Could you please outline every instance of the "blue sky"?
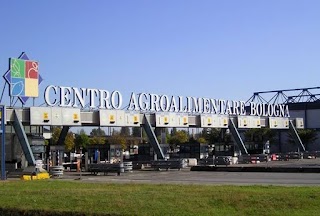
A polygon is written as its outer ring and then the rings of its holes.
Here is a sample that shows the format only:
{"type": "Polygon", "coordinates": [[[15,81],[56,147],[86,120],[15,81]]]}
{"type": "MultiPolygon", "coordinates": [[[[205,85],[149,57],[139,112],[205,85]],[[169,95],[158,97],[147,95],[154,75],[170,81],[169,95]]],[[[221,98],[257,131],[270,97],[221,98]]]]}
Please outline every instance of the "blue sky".
{"type": "Polygon", "coordinates": [[[18,57],[23,50],[31,59],[39,61],[41,75],[44,79],[41,89],[48,85],[66,86],[103,89],[111,91],[119,90],[128,102],[130,92],[140,92],[234,100],[247,100],[256,91],[319,86],[320,56],[320,1],[269,0],[247,1],[228,0],[224,1],[191,1],[185,0],[169,1],[82,1],[78,0],[34,1],[7,1],[0,2],[0,70],[4,73],[8,68],[8,57],[18,57]]]}

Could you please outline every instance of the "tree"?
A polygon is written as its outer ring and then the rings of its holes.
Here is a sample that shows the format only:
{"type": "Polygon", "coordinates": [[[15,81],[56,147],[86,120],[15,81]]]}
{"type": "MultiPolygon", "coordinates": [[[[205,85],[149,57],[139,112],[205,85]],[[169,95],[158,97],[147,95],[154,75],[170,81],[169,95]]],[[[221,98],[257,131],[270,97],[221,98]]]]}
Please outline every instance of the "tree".
{"type": "Polygon", "coordinates": [[[171,130],[171,136],[174,136],[176,134],[177,130],[178,129],[174,128],[171,130]]]}
{"type": "Polygon", "coordinates": [[[169,140],[171,136],[167,127],[166,129],[165,127],[164,131],[165,135],[165,143],[168,143],[168,139],[169,140]]]}
{"type": "Polygon", "coordinates": [[[276,131],[269,128],[253,128],[253,129],[246,130],[244,134],[246,143],[253,147],[248,149],[249,153],[259,153],[261,150],[266,148],[266,144],[268,140],[271,146],[275,141],[276,131]]]}
{"type": "Polygon", "coordinates": [[[174,135],[169,139],[169,144],[174,145],[179,145],[183,143],[185,143],[189,140],[188,137],[187,132],[183,130],[179,131],[176,131],[174,135]]]}
{"type": "Polygon", "coordinates": [[[229,134],[225,133],[227,134],[224,134],[223,141],[225,145],[229,145],[232,141],[232,137],[231,134],[227,133],[229,134]]]}
{"type": "Polygon", "coordinates": [[[122,147],[122,149],[126,149],[126,138],[121,135],[122,134],[115,133],[110,137],[109,142],[110,144],[119,145],[123,146],[122,147]]]}
{"type": "Polygon", "coordinates": [[[221,129],[213,128],[212,128],[205,130],[205,128],[202,132],[202,137],[204,137],[207,141],[208,143],[213,144],[218,142],[221,141],[221,129]]]}
{"type": "Polygon", "coordinates": [[[144,141],[148,140],[148,137],[145,130],[142,130],[142,137],[144,141]]]}
{"type": "Polygon", "coordinates": [[[94,128],[90,133],[91,138],[89,138],[89,144],[93,145],[100,144],[104,144],[106,143],[106,139],[105,138],[106,134],[104,130],[103,131],[100,127],[98,128],[94,128]]]}
{"type": "Polygon", "coordinates": [[[106,142],[106,141],[105,137],[96,136],[92,136],[94,137],[89,138],[89,143],[92,145],[101,144],[105,144],[106,142]]]}
{"type": "Polygon", "coordinates": [[[132,136],[135,137],[140,137],[141,135],[141,127],[133,127],[132,130],[132,136]]]}
{"type": "Polygon", "coordinates": [[[86,136],[86,134],[82,132],[83,133],[77,134],[76,133],[75,142],[75,147],[79,149],[80,147],[85,148],[86,148],[86,147],[89,143],[89,138],[87,134],[86,136]]]}
{"type": "Polygon", "coordinates": [[[134,137],[138,137],[142,138],[141,143],[142,142],[145,142],[147,139],[147,135],[144,129],[140,127],[132,127],[132,134],[130,134],[134,137]],[[142,137],[141,136],[142,133],[142,137]]]}
{"type": "MultiPolygon", "coordinates": [[[[305,145],[306,149],[309,147],[307,146],[317,140],[317,131],[313,129],[298,129],[297,132],[303,144],[305,145]]],[[[289,141],[290,143],[294,143],[293,137],[292,136],[290,132],[289,135],[289,141]]]]}
{"type": "Polygon", "coordinates": [[[121,127],[120,134],[120,135],[125,136],[125,137],[130,136],[130,129],[127,127],[121,127]]]}
{"type": "Polygon", "coordinates": [[[299,131],[298,129],[298,133],[300,137],[301,141],[307,145],[312,143],[317,140],[317,134],[316,130],[312,129],[300,129],[299,131]]]}
{"type": "Polygon", "coordinates": [[[182,130],[181,131],[177,131],[175,136],[177,137],[181,144],[182,143],[186,143],[188,140],[188,135],[186,131],[182,130]]]}
{"type": "Polygon", "coordinates": [[[159,143],[165,144],[168,143],[168,138],[169,140],[170,136],[169,132],[167,128],[157,128],[155,132],[156,135],[159,143]]]}
{"type": "Polygon", "coordinates": [[[44,143],[47,147],[49,145],[49,141],[46,139],[45,138],[44,143]]]}
{"type": "Polygon", "coordinates": [[[107,135],[106,134],[104,130],[99,127],[100,128],[96,128],[92,129],[92,131],[90,133],[91,136],[98,136],[99,137],[107,135]]]}
{"type": "Polygon", "coordinates": [[[72,132],[68,132],[68,133],[65,139],[65,150],[68,152],[72,150],[73,148],[74,150],[75,145],[74,138],[74,134],[72,132]]]}
{"type": "Polygon", "coordinates": [[[159,144],[163,144],[161,142],[161,135],[160,135],[156,136],[156,137],[159,144]]]}
{"type": "Polygon", "coordinates": [[[200,143],[207,143],[207,140],[203,137],[201,137],[196,140],[200,143]]]}
{"type": "MultiPolygon", "coordinates": [[[[64,142],[66,152],[67,151],[69,151],[73,149],[75,145],[74,140],[74,136],[72,132],[68,132],[64,142]]],[[[59,127],[55,127],[53,128],[52,139],[52,144],[57,146],[58,142],[62,129],[59,127]]]]}
{"type": "Polygon", "coordinates": [[[86,134],[85,130],[83,129],[84,128],[80,129],[80,132],[79,130],[77,134],[86,134]]]}
{"type": "Polygon", "coordinates": [[[63,130],[59,127],[54,127],[52,130],[52,143],[53,145],[57,145],[58,140],[60,136],[61,130],[63,130]]]}
{"type": "Polygon", "coordinates": [[[244,134],[245,136],[245,140],[250,142],[254,142],[258,144],[263,144],[267,141],[273,142],[275,137],[276,132],[273,130],[269,128],[254,128],[256,129],[251,129],[247,130],[244,134]]]}

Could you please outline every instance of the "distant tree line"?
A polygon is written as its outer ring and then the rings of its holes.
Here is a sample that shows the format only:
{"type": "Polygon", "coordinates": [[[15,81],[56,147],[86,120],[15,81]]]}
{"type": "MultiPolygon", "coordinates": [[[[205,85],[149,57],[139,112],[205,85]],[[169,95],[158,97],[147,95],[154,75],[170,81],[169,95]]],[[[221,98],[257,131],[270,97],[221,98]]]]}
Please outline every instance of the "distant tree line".
{"type": "MultiPolygon", "coordinates": [[[[128,128],[130,127],[121,127],[120,130],[112,130],[111,134],[107,137],[105,132],[101,127],[92,129],[88,136],[83,128],[76,133],[68,132],[64,143],[66,151],[73,151],[81,148],[85,148],[89,145],[108,144],[119,144],[126,148],[127,138],[139,138],[142,143],[149,141],[146,134],[142,128],[138,127],[128,128]]],[[[167,143],[173,148],[185,143],[203,143],[212,144],[219,143],[227,145],[232,144],[232,138],[230,133],[226,133],[226,129],[206,128],[197,133],[190,134],[188,130],[178,130],[174,128],[170,130],[161,128],[155,130],[159,143],[167,143]]],[[[274,142],[276,137],[276,131],[269,128],[260,128],[258,129],[249,129],[244,132],[244,137],[246,142],[253,142],[262,146],[267,141],[274,142]]],[[[317,139],[317,131],[310,129],[299,129],[298,133],[303,143],[307,146],[312,143],[317,139]]],[[[52,137],[51,144],[56,145],[58,141],[62,128],[60,127],[54,127],[52,131],[52,137]]],[[[294,143],[293,139],[289,133],[289,143],[294,143]]]]}

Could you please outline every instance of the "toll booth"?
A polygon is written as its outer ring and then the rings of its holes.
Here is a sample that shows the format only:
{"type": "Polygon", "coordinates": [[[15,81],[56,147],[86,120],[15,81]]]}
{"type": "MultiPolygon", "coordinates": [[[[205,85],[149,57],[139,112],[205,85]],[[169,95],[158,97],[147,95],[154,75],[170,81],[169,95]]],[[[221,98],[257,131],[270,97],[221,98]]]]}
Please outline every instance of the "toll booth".
{"type": "Polygon", "coordinates": [[[102,161],[119,162],[121,161],[123,154],[123,150],[121,145],[111,144],[100,144],[96,145],[89,145],[87,146],[88,158],[91,164],[92,163],[98,163],[102,161]]]}
{"type": "MultiPolygon", "coordinates": [[[[11,171],[16,169],[23,168],[27,167],[28,165],[25,155],[23,152],[18,136],[13,126],[8,125],[6,126],[5,143],[5,159],[7,166],[7,170],[11,171]]],[[[34,159],[37,160],[41,160],[44,162],[47,147],[45,144],[45,140],[43,136],[43,128],[34,126],[23,126],[24,132],[25,130],[27,140],[30,145],[34,159]]]]}
{"type": "Polygon", "coordinates": [[[179,150],[179,157],[182,158],[192,158],[201,159],[205,158],[209,156],[208,145],[209,144],[199,143],[184,143],[186,144],[181,144],[179,150]]]}
{"type": "Polygon", "coordinates": [[[239,151],[235,144],[233,143],[227,143],[229,144],[218,142],[220,143],[215,143],[215,156],[233,156],[239,152],[239,151]]]}
{"type": "Polygon", "coordinates": [[[137,160],[140,161],[149,161],[153,159],[153,155],[152,153],[150,144],[139,144],[138,147],[138,155],[137,160]]]}
{"type": "MultiPolygon", "coordinates": [[[[138,149],[138,156],[137,160],[140,161],[150,161],[155,159],[155,153],[153,149],[150,144],[139,144],[138,149]]],[[[169,153],[170,148],[169,144],[160,144],[160,147],[162,151],[165,156],[166,159],[168,159],[170,158],[169,153]]]]}
{"type": "Polygon", "coordinates": [[[40,136],[31,135],[29,138],[30,140],[30,146],[34,156],[35,160],[40,160],[44,161],[45,157],[46,149],[45,141],[44,137],[40,136]]]}
{"type": "Polygon", "coordinates": [[[109,156],[110,145],[103,144],[99,144],[97,145],[88,145],[87,147],[88,157],[91,163],[96,163],[99,161],[97,160],[104,161],[109,161],[109,156]]]}
{"type": "Polygon", "coordinates": [[[65,151],[65,149],[64,145],[51,145],[50,147],[48,160],[49,160],[48,164],[51,166],[57,166],[62,165],[65,161],[64,155],[65,151]]]}
{"type": "MultiPolygon", "coordinates": [[[[246,146],[249,154],[270,154],[270,141],[264,141],[266,142],[261,141],[259,142],[246,142],[246,146]]],[[[274,141],[273,143],[274,145],[278,145],[277,142],[274,141]]]]}
{"type": "Polygon", "coordinates": [[[248,151],[249,154],[262,154],[264,149],[264,144],[260,142],[246,142],[246,147],[248,151]]]}

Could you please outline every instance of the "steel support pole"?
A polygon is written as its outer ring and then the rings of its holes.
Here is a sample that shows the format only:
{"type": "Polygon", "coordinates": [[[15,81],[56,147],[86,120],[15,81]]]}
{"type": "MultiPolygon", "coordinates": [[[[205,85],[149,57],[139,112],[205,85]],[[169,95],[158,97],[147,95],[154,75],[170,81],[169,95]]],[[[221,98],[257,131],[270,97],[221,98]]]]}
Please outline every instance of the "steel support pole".
{"type": "Polygon", "coordinates": [[[2,144],[1,153],[1,180],[6,180],[5,163],[5,113],[6,109],[5,106],[1,105],[0,107],[1,115],[1,146],[2,144]]]}

